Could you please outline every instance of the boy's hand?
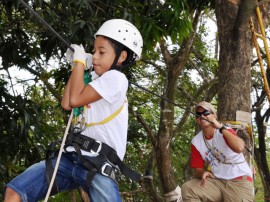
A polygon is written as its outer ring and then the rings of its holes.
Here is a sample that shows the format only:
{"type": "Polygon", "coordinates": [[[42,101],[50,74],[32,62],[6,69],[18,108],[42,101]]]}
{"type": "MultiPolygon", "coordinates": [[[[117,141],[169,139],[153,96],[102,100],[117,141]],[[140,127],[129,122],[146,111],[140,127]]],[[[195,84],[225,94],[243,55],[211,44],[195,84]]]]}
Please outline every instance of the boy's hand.
{"type": "Polygon", "coordinates": [[[82,63],[85,67],[85,69],[90,69],[92,65],[92,54],[86,53],[82,45],[71,44],[71,46],[74,50],[74,52],[70,49],[68,48],[66,52],[66,58],[69,63],[70,63],[73,67],[75,62],[79,62],[82,63]]]}
{"type": "Polygon", "coordinates": [[[86,61],[86,65],[85,70],[86,70],[90,69],[91,71],[92,67],[93,58],[92,54],[88,53],[86,53],[87,56],[86,61]]]}

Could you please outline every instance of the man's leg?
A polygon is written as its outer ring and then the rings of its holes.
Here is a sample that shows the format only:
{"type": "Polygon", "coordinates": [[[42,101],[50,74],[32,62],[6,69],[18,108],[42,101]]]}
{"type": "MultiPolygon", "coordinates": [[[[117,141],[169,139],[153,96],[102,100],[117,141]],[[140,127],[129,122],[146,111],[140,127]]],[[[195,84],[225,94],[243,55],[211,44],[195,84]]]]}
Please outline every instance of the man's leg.
{"type": "Polygon", "coordinates": [[[226,182],[226,189],[224,189],[223,198],[224,196],[224,201],[229,202],[243,202],[241,201],[253,202],[254,200],[254,192],[253,183],[249,181],[244,179],[239,179],[241,180],[235,179],[237,180],[230,180],[226,182]]]}
{"type": "Polygon", "coordinates": [[[199,179],[195,179],[188,181],[181,186],[182,192],[183,201],[186,202],[198,202],[203,201],[216,202],[223,201],[221,192],[223,184],[218,179],[208,178],[203,186],[202,187],[201,182],[199,179]]]}

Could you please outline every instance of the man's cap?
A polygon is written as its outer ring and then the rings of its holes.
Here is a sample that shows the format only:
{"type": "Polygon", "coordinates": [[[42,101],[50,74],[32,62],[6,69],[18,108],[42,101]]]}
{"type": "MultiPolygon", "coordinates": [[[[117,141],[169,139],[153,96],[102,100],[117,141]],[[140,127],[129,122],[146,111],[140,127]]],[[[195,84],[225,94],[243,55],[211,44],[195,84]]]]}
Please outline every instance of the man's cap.
{"type": "Polygon", "coordinates": [[[216,114],[216,110],[214,106],[210,103],[205,101],[202,101],[198,103],[195,108],[195,110],[196,112],[198,108],[201,107],[214,113],[215,114],[216,114]]]}

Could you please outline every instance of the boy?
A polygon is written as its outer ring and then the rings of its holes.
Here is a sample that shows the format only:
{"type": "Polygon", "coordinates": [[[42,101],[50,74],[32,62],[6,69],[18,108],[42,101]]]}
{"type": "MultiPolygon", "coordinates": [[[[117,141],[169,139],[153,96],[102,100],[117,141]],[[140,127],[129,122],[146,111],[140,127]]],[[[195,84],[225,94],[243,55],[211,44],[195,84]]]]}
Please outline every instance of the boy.
{"type": "MultiPolygon", "coordinates": [[[[120,169],[122,173],[129,170],[122,164],[126,149],[128,118],[128,110],[126,94],[128,87],[128,81],[125,76],[120,70],[132,66],[141,56],[143,41],[140,33],[135,26],[125,20],[119,19],[112,19],[104,23],[100,28],[95,35],[94,49],[92,59],[94,71],[92,79],[93,81],[88,84],[84,84],[84,72],[89,59],[89,54],[85,53],[84,48],[73,44],[74,54],[68,48],[67,53],[67,60],[73,64],[73,70],[65,89],[61,105],[64,109],[69,110],[79,107],[84,106],[83,112],[78,119],[78,123],[81,127],[75,126],[71,128],[65,147],[65,152],[62,156],[56,177],[57,189],[60,192],[77,188],[80,186],[86,190],[90,197],[91,202],[113,201],[116,202],[121,201],[118,185],[114,175],[116,169],[120,169]]],[[[19,201],[28,202],[37,201],[45,197],[48,187],[48,183],[46,180],[46,171],[45,160],[30,167],[23,173],[15,178],[7,185],[5,198],[5,202],[15,202],[19,201]]],[[[55,164],[56,158],[51,160],[55,164]]]]}

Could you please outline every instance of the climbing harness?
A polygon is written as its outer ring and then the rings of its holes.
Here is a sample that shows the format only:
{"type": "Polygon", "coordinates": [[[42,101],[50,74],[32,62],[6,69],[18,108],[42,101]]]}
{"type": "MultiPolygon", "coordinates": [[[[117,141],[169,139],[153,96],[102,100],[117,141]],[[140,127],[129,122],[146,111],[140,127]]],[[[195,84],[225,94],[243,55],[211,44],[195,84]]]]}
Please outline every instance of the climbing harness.
{"type": "MultiPolygon", "coordinates": [[[[79,132],[76,132],[76,128],[72,129],[68,135],[65,145],[65,149],[70,146],[74,147],[81,161],[82,165],[89,169],[89,171],[94,169],[103,175],[108,176],[112,172],[109,170],[119,169],[121,173],[129,178],[134,181],[138,181],[141,179],[141,175],[134,171],[124,164],[122,160],[118,156],[115,150],[106,144],[89,137],[83,135],[79,132]],[[94,155],[93,157],[89,156],[85,156],[81,154],[81,150],[88,152],[94,155]],[[109,173],[104,171],[110,171],[109,173]],[[90,159],[90,161],[87,160],[90,159]]],[[[90,173],[91,175],[94,173],[90,173]]]]}
{"type": "MultiPolygon", "coordinates": [[[[81,134],[80,128],[72,127],[69,132],[66,139],[64,149],[65,152],[68,153],[70,152],[67,148],[71,146],[74,147],[76,155],[79,157],[81,165],[82,165],[89,171],[87,176],[86,183],[86,188],[89,189],[91,184],[91,182],[97,172],[114,180],[115,180],[115,171],[120,171],[124,175],[134,181],[141,181],[141,175],[134,171],[124,164],[122,160],[118,156],[115,150],[106,144],[81,134]],[[81,150],[88,152],[94,156],[87,156],[82,154],[81,150]]],[[[58,142],[52,142],[50,148],[48,157],[45,162],[50,162],[54,156],[55,150],[55,146],[58,142]]],[[[46,163],[47,167],[46,168],[46,176],[51,176],[50,171],[51,173],[52,167],[52,163],[46,163]]],[[[57,193],[57,186],[55,182],[53,193],[57,193]]]]}
{"type": "MultiPolygon", "coordinates": [[[[68,133],[67,137],[65,141],[63,139],[64,145],[64,151],[67,153],[71,152],[66,149],[71,146],[75,149],[75,153],[79,158],[81,165],[85,167],[88,171],[86,182],[86,189],[89,190],[90,188],[91,182],[97,172],[105,176],[115,180],[115,171],[118,170],[124,175],[128,177],[134,181],[141,181],[141,175],[134,171],[124,164],[117,154],[115,150],[106,144],[81,134],[81,133],[86,127],[90,127],[101,124],[105,124],[115,118],[122,110],[126,101],[124,101],[120,108],[112,114],[99,122],[86,123],[83,116],[79,117],[84,120],[82,124],[74,114],[73,124],[68,133]],[[88,152],[94,156],[88,156],[82,155],[81,150],[88,152]]],[[[47,153],[46,164],[46,177],[48,184],[51,183],[51,173],[53,169],[52,158],[54,158],[56,152],[55,147],[59,141],[55,142],[52,142],[47,153]]],[[[53,194],[58,192],[57,183],[58,182],[54,181],[52,187],[52,192],[53,194]]],[[[86,111],[86,107],[82,107],[85,109],[83,111],[79,110],[82,115],[86,111]]]]}

